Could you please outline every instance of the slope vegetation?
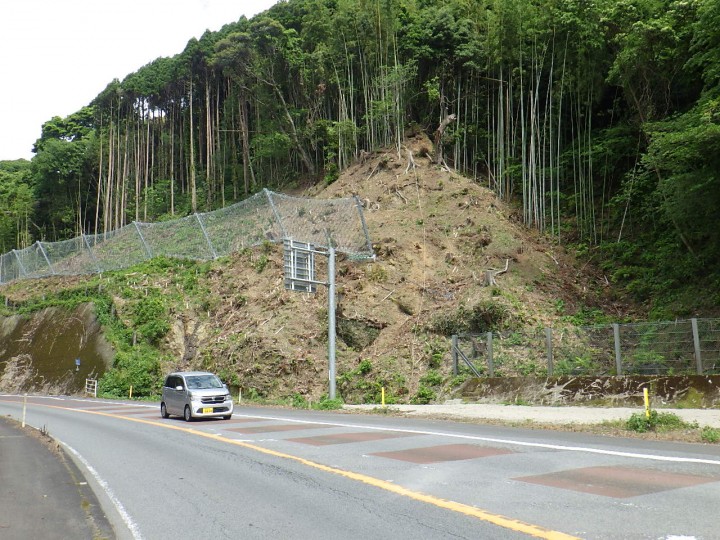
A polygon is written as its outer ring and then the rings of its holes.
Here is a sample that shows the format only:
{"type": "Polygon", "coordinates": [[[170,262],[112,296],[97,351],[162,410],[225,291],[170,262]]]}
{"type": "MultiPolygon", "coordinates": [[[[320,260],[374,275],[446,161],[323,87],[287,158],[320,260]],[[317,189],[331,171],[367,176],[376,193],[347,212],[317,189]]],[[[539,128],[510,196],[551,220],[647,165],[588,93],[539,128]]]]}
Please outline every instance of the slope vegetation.
{"type": "MultiPolygon", "coordinates": [[[[340,257],[336,266],[337,298],[337,367],[339,395],[347,402],[377,402],[384,387],[388,401],[426,402],[449,393],[461,380],[451,376],[449,338],[453,333],[499,331],[556,325],[568,316],[586,313],[605,314],[617,320],[627,317],[630,309],[612,291],[606,279],[586,265],[581,268],[567,252],[521,225],[517,211],[497,200],[491,191],[480,184],[437,165],[429,157],[431,142],[423,136],[414,136],[401,149],[365,155],[330,185],[293,189],[293,195],[323,198],[358,196],[363,203],[365,219],[376,254],[375,260],[358,261],[340,257]]],[[[153,353],[157,359],[151,369],[141,369],[149,378],[141,388],[152,394],[164,372],[173,369],[213,369],[248,396],[317,401],[327,392],[327,290],[321,286],[315,294],[291,292],[284,289],[282,246],[268,243],[206,264],[165,261],[115,274],[12,283],[1,290],[11,305],[70,290],[85,292],[89,301],[100,292],[111,300],[102,310],[117,322],[108,336],[118,349],[114,373],[100,387],[120,395],[133,379],[131,364],[153,353]]],[[[318,257],[318,279],[326,279],[326,260],[318,257]]]]}

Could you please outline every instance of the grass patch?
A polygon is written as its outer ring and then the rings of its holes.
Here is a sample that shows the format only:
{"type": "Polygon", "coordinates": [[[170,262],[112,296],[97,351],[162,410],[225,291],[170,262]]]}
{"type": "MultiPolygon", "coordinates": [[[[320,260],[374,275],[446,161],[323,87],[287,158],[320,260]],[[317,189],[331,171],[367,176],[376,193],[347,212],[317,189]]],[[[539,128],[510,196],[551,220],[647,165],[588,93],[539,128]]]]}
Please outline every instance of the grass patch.
{"type": "Polygon", "coordinates": [[[698,424],[694,422],[689,424],[673,413],[659,413],[655,410],[651,410],[649,415],[643,412],[634,413],[625,423],[625,428],[630,431],[634,431],[640,433],[644,433],[652,431],[657,432],[666,432],[679,430],[698,429],[698,424]]]}
{"type": "Polygon", "coordinates": [[[704,426],[701,431],[701,441],[709,443],[717,443],[720,439],[720,429],[713,428],[708,426],[704,426]]]}

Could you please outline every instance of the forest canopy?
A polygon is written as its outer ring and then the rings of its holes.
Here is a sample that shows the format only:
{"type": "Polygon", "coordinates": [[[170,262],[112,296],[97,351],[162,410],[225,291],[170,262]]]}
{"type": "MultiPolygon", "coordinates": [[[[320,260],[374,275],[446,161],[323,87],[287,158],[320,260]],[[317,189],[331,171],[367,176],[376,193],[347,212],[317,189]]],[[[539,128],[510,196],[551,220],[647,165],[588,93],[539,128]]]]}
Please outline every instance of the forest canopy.
{"type": "Polygon", "coordinates": [[[471,177],[518,206],[525,224],[590,258],[614,281],[643,301],[652,299],[658,316],[682,315],[720,305],[720,236],[717,232],[720,194],[720,2],[710,0],[286,0],[251,19],[242,18],[190,42],[172,58],[159,58],[119,80],[114,80],[84,108],[65,118],[54,117],[43,124],[32,161],[0,162],[0,247],[4,252],[42,240],[52,241],[117,229],[132,221],[157,221],[224,207],[265,188],[277,190],[300,183],[331,182],[362,153],[390,147],[401,151],[408,132],[423,132],[436,142],[436,163],[471,177]]]}

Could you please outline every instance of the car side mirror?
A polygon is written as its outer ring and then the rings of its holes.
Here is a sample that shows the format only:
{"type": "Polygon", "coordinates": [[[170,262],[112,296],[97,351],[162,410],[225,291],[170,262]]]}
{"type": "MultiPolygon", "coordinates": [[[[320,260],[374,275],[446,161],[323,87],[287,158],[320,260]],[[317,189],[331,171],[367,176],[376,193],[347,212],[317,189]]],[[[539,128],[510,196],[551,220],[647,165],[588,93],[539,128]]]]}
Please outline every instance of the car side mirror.
{"type": "Polygon", "coordinates": [[[184,389],[182,385],[179,385],[175,387],[175,390],[180,391],[184,389]]]}

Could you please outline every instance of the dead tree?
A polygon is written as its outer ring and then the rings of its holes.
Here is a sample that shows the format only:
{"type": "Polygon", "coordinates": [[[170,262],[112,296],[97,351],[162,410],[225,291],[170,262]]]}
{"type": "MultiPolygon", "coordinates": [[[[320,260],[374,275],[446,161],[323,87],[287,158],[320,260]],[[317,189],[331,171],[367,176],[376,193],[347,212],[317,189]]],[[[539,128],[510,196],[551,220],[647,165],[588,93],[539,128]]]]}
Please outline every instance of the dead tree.
{"type": "Polygon", "coordinates": [[[444,163],[444,159],[442,149],[442,139],[444,132],[450,123],[456,120],[456,114],[449,114],[443,119],[435,132],[435,136],[434,139],[436,155],[435,158],[435,163],[439,165],[444,163]]]}
{"type": "Polygon", "coordinates": [[[484,275],[484,286],[496,286],[497,284],[495,277],[499,275],[508,271],[509,265],[509,259],[506,259],[505,269],[497,270],[493,269],[485,270],[484,275]]]}

